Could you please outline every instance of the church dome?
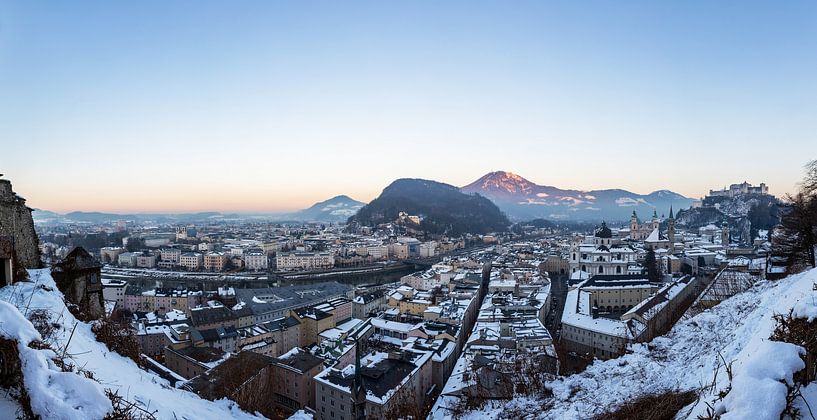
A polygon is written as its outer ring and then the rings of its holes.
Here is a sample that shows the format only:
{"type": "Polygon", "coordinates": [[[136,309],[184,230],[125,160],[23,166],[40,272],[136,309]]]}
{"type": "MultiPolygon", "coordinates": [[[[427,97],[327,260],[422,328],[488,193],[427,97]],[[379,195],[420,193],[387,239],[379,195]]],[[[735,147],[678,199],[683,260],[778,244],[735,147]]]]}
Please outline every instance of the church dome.
{"type": "Polygon", "coordinates": [[[611,230],[607,227],[606,222],[603,222],[601,228],[597,231],[595,232],[595,236],[599,238],[611,238],[612,234],[611,230]]]}

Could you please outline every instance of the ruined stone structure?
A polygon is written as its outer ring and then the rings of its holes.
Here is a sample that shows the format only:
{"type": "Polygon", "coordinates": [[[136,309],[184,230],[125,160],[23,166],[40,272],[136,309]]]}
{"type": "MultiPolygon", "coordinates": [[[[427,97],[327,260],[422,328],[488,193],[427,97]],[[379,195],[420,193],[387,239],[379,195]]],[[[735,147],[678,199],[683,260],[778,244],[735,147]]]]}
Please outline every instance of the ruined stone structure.
{"type": "Polygon", "coordinates": [[[103,297],[103,287],[101,281],[101,264],[82,247],[76,247],[60,262],[52,267],[52,275],[59,289],[65,295],[65,300],[78,306],[80,313],[90,319],[96,319],[102,317],[105,313],[103,297]]]}
{"type": "Polygon", "coordinates": [[[13,239],[9,236],[0,236],[0,287],[13,283],[13,263],[14,259],[13,246],[13,239]]]}
{"type": "Polygon", "coordinates": [[[26,206],[26,200],[14,193],[10,181],[5,179],[0,179],[0,236],[8,236],[13,238],[13,248],[20,263],[27,268],[40,268],[40,260],[39,241],[35,230],[32,215],[32,209],[26,206]]]}

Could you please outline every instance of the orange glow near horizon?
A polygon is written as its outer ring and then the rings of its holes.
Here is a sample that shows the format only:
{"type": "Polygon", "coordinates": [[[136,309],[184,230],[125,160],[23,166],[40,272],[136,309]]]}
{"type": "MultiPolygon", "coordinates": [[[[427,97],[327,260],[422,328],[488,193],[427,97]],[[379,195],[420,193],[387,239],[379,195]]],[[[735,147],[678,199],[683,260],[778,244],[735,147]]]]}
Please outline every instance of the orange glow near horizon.
{"type": "Polygon", "coordinates": [[[415,177],[464,186],[492,171],[505,169],[540,185],[586,190],[622,188],[642,195],[664,188],[695,199],[735,182],[766,183],[776,196],[794,191],[806,161],[814,159],[817,107],[816,2],[760,3],[745,7],[695,2],[601,3],[588,7],[581,2],[532,2],[509,7],[505,2],[411,2],[366,4],[286,2],[259,2],[251,7],[236,7],[226,2],[163,2],[161,6],[99,1],[91,5],[46,4],[33,1],[10,1],[0,7],[0,170],[32,207],[53,211],[160,212],[285,212],[301,209],[340,194],[368,202],[396,178],[415,177]]]}
{"type": "MultiPolygon", "coordinates": [[[[358,201],[368,202],[375,198],[391,179],[378,186],[361,185],[331,186],[304,186],[300,188],[286,187],[280,183],[234,184],[227,182],[200,182],[183,185],[171,184],[161,188],[152,181],[141,183],[139,178],[132,179],[130,184],[120,183],[113,186],[90,182],[79,185],[70,181],[71,187],[67,188],[55,182],[43,185],[31,179],[23,178],[15,179],[7,175],[6,179],[11,179],[15,192],[26,198],[30,207],[62,213],[76,211],[122,213],[188,213],[210,211],[229,213],[285,213],[299,210],[338,195],[346,195],[358,201]]],[[[742,179],[714,185],[704,190],[692,187],[683,188],[679,185],[651,186],[647,188],[624,185],[594,185],[577,189],[575,185],[549,184],[560,188],[588,190],[611,188],[622,188],[636,193],[645,194],[660,189],[668,189],[692,198],[701,198],[711,189],[718,189],[730,183],[743,182],[742,179]]],[[[794,184],[786,191],[767,181],[772,193],[780,197],[794,190],[794,184]]],[[[479,175],[468,181],[449,181],[452,185],[463,186],[478,179],[479,175]]],[[[546,184],[532,177],[526,179],[539,184],[546,184]]]]}

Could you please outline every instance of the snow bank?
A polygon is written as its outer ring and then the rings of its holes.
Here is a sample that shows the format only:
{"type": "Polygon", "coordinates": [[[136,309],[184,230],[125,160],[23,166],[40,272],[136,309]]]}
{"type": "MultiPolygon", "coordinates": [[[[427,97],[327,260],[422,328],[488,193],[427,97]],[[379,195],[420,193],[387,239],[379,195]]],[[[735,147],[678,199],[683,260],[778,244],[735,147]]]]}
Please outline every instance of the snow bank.
{"type": "Polygon", "coordinates": [[[817,293],[813,293],[810,298],[805,298],[801,300],[794,306],[792,316],[795,318],[802,318],[806,319],[810,322],[814,321],[817,317],[817,293]]]}
{"type": "Polygon", "coordinates": [[[57,356],[52,350],[30,348],[29,343],[42,338],[34,327],[20,312],[16,307],[4,301],[0,301],[0,336],[10,340],[16,340],[18,349],[25,388],[30,396],[30,403],[33,413],[47,419],[102,418],[113,409],[111,403],[100,388],[91,380],[73,372],[64,372],[51,360],[57,356]]]}
{"type": "Polygon", "coordinates": [[[23,343],[27,346],[30,342],[42,339],[39,333],[34,327],[20,312],[16,307],[4,301],[0,301],[0,336],[7,339],[14,340],[23,343]]]}
{"type": "Polygon", "coordinates": [[[793,385],[793,374],[804,368],[805,364],[800,355],[805,353],[805,349],[796,345],[782,342],[766,341],[752,354],[745,359],[742,365],[737,371],[730,391],[724,399],[723,403],[716,410],[723,420],[735,419],[739,420],[748,418],[767,419],[779,418],[786,405],[787,388],[785,384],[793,385]]]}
{"type": "MultiPolygon", "coordinates": [[[[153,373],[140,369],[133,361],[108,350],[106,346],[96,340],[90,325],[76,320],[67,309],[48,269],[29,270],[30,281],[0,288],[0,299],[6,309],[0,311],[0,331],[15,331],[28,338],[32,337],[33,326],[16,309],[13,313],[10,307],[48,310],[51,321],[60,324],[61,328],[55,330],[49,341],[53,348],[66,348],[66,358],[73,364],[92,373],[98,382],[87,380],[87,384],[95,388],[94,392],[80,384],[73,384],[61,377],[60,372],[32,376],[32,381],[47,387],[45,392],[31,392],[32,406],[36,394],[42,394],[42,398],[51,399],[79,398],[85,395],[104,395],[104,389],[110,389],[129,401],[134,402],[149,412],[155,412],[157,419],[201,419],[206,418],[241,419],[258,418],[241,410],[232,400],[211,401],[203,399],[192,393],[171,387],[168,382],[153,373]],[[69,337],[76,324],[76,329],[69,345],[69,337]],[[19,327],[23,320],[29,327],[19,327]],[[78,392],[72,393],[72,387],[78,392]]],[[[73,418],[94,419],[103,417],[97,412],[86,411],[69,417],[73,418]]],[[[77,401],[67,404],[79,409],[91,401],[77,401]]],[[[33,363],[40,363],[36,369],[42,368],[41,359],[33,358],[33,363]]],[[[42,418],[54,418],[54,414],[48,413],[42,418]]],[[[70,374],[78,378],[85,379],[77,375],[70,374]]]]}
{"type": "Polygon", "coordinates": [[[313,420],[313,415],[303,410],[299,410],[289,417],[288,420],[313,420]]]}

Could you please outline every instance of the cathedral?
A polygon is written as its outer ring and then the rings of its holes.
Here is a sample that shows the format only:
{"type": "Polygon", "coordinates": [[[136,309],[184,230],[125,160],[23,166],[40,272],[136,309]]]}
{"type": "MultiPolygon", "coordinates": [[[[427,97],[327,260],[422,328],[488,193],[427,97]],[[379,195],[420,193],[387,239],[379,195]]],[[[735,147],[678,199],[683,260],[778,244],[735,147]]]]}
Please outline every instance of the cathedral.
{"type": "Polygon", "coordinates": [[[628,266],[635,264],[637,252],[629,245],[621,244],[618,239],[614,240],[611,229],[603,222],[600,229],[594,232],[592,239],[588,237],[584,243],[572,246],[570,253],[570,270],[572,274],[581,271],[587,273],[591,276],[599,274],[629,274],[628,266]]]}
{"type": "Polygon", "coordinates": [[[630,239],[637,241],[642,241],[649,237],[652,232],[659,228],[659,220],[655,209],[651,221],[648,223],[639,223],[637,215],[634,209],[630,222],[630,239]]]}

